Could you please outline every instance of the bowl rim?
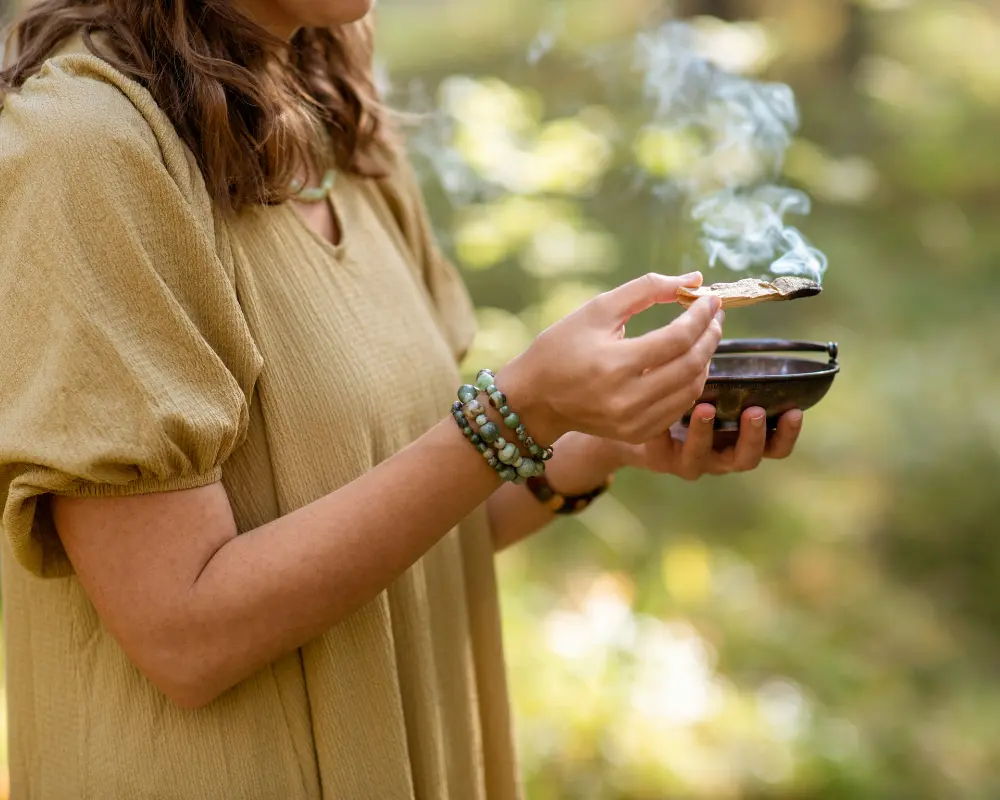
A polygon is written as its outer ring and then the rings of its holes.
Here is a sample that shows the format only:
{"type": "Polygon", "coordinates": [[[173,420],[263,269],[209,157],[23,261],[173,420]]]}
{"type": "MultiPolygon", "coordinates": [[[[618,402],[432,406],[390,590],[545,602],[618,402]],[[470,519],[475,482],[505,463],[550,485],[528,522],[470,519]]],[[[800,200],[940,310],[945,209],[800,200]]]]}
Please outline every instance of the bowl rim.
{"type": "MultiPolygon", "coordinates": [[[[829,363],[825,364],[819,360],[795,356],[796,360],[807,361],[826,368],[809,372],[793,374],[752,375],[738,376],[732,375],[708,377],[706,384],[716,384],[746,382],[773,382],[806,381],[826,377],[836,376],[840,370],[840,363],[829,363]]],[[[713,356],[712,361],[721,360],[733,360],[741,358],[748,358],[763,359],[773,361],[788,360],[790,356],[752,353],[726,353],[713,356]]]]}

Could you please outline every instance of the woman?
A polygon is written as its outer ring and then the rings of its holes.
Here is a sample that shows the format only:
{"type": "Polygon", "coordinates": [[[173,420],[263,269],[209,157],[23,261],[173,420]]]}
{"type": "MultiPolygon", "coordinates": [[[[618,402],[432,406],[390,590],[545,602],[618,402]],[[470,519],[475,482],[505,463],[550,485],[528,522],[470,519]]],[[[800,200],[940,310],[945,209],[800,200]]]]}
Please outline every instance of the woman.
{"type": "Polygon", "coordinates": [[[390,138],[371,85],[369,0],[44,0],[16,26],[12,61],[0,77],[1,292],[6,317],[0,353],[0,484],[5,492],[3,580],[13,793],[17,798],[379,798],[512,798],[517,797],[492,554],[545,525],[556,506],[582,507],[625,465],[691,478],[754,468],[763,456],[788,456],[802,418],[791,412],[766,450],[762,411],[752,408],[735,452],[711,451],[712,408],[700,407],[683,446],[666,431],[696,401],[721,332],[716,301],[705,299],[664,328],[630,340],[620,335],[628,318],[702,278],[651,275],[608,292],[551,328],[500,374],[482,376],[506,418],[460,382],[457,365],[473,334],[473,313],[459,279],[434,246],[416,185],[390,138]]]}

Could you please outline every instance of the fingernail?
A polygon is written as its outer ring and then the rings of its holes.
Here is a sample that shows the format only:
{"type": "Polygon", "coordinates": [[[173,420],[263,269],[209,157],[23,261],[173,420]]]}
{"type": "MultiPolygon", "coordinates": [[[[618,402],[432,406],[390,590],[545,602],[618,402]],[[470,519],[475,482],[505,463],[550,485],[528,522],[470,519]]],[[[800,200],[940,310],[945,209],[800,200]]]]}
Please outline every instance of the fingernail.
{"type": "Polygon", "coordinates": [[[680,279],[685,281],[692,280],[703,277],[699,270],[694,272],[688,273],[681,276],[680,275],[680,279]]]}
{"type": "Polygon", "coordinates": [[[801,426],[803,422],[803,413],[798,410],[794,410],[790,412],[789,411],[788,416],[789,422],[792,426],[797,428],[801,426]]]}
{"type": "Polygon", "coordinates": [[[715,314],[714,319],[721,325],[723,324],[726,316],[724,311],[720,310],[715,314]]]}
{"type": "Polygon", "coordinates": [[[764,415],[757,416],[751,417],[751,424],[756,428],[760,428],[763,424],[765,419],[764,415]]]}
{"type": "Polygon", "coordinates": [[[711,424],[714,423],[715,417],[715,412],[713,411],[706,416],[702,418],[703,422],[707,424],[711,424]]]}
{"type": "Polygon", "coordinates": [[[722,300],[716,297],[711,297],[710,300],[711,308],[713,315],[721,312],[722,308],[722,300]]]}

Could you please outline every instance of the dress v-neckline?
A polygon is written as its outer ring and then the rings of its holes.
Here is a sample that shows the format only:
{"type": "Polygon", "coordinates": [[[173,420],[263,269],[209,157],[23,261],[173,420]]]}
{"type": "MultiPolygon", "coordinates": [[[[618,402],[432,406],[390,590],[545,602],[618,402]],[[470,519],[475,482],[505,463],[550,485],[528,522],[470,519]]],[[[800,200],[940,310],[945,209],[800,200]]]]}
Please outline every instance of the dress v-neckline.
{"type": "Polygon", "coordinates": [[[344,257],[348,237],[343,218],[338,209],[334,190],[323,200],[332,215],[335,228],[339,235],[339,241],[335,243],[314,228],[293,201],[289,201],[284,204],[296,221],[321,248],[331,257],[338,260],[344,257]]]}

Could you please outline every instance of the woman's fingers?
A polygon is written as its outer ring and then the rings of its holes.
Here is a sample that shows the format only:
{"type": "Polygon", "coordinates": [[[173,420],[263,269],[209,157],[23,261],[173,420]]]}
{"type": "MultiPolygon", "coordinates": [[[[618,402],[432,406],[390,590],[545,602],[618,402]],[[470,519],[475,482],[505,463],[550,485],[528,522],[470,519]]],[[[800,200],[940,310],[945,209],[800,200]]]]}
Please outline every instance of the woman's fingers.
{"type": "Polygon", "coordinates": [[[617,402],[617,417],[628,425],[621,431],[624,441],[637,442],[646,441],[660,434],[692,408],[702,392],[708,375],[708,366],[721,335],[717,325],[712,325],[684,355],[637,378],[629,395],[620,397],[617,402]]]}
{"type": "Polygon", "coordinates": [[[698,299],[687,311],[665,326],[638,337],[626,340],[623,344],[629,351],[628,357],[640,372],[670,363],[683,356],[711,329],[717,329],[716,346],[722,335],[720,311],[721,303],[715,296],[698,299]]]}
{"type": "MultiPolygon", "coordinates": [[[[631,424],[625,432],[628,441],[639,443],[648,441],[664,434],[687,413],[691,411],[701,393],[704,382],[704,372],[701,377],[683,383],[659,376],[662,385],[653,390],[652,375],[642,376],[643,389],[632,403],[633,410],[630,414],[631,424]]],[[[692,434],[688,427],[684,432],[685,439],[692,434]]]]}
{"type": "Polygon", "coordinates": [[[649,403],[683,389],[689,390],[692,395],[685,411],[697,400],[700,395],[708,376],[708,370],[712,357],[716,351],[722,335],[721,326],[709,316],[709,324],[700,330],[700,335],[669,361],[651,369],[639,380],[644,396],[640,402],[649,403]]]}
{"type": "Polygon", "coordinates": [[[766,445],[766,422],[765,411],[758,407],[752,407],[743,412],[740,423],[740,431],[733,458],[733,471],[749,471],[757,468],[762,460],[766,445]]]}
{"type": "Polygon", "coordinates": [[[783,415],[779,420],[777,430],[765,450],[765,457],[772,459],[783,459],[789,457],[792,453],[802,429],[804,414],[799,410],[792,410],[783,415]]]}
{"type": "Polygon", "coordinates": [[[700,271],[677,277],[650,273],[628,282],[597,297],[589,304],[592,312],[598,314],[611,330],[618,331],[627,320],[657,304],[675,302],[679,287],[699,287],[703,280],[700,271]]]}
{"type": "Polygon", "coordinates": [[[720,453],[711,449],[713,425],[698,425],[701,419],[714,418],[714,410],[708,405],[700,405],[693,412],[688,435],[681,458],[683,477],[707,473],[714,474],[749,471],[757,468],[763,458],[776,459],[786,458],[792,454],[802,428],[803,414],[798,410],[791,411],[780,417],[776,433],[768,440],[765,414],[761,408],[748,408],[741,417],[740,435],[736,446],[720,453]],[[697,441],[697,450],[687,453],[693,438],[697,441]]]}
{"type": "Polygon", "coordinates": [[[714,454],[713,449],[715,408],[707,404],[700,404],[693,410],[685,441],[681,449],[678,470],[678,476],[688,480],[693,480],[706,473],[714,454]]]}
{"type": "MultiPolygon", "coordinates": [[[[608,415],[618,429],[616,437],[629,442],[641,442],[660,434],[671,424],[692,408],[704,388],[710,362],[721,337],[721,326],[706,314],[708,323],[693,340],[689,337],[698,330],[690,321],[674,330],[683,331],[684,349],[672,360],[647,371],[626,375],[624,384],[617,387],[607,403],[608,415]]],[[[690,319],[698,320],[698,314],[693,314],[690,319]]],[[[611,389],[611,384],[606,382],[605,389],[611,389]]],[[[702,313],[708,310],[702,305],[702,313]]]]}

